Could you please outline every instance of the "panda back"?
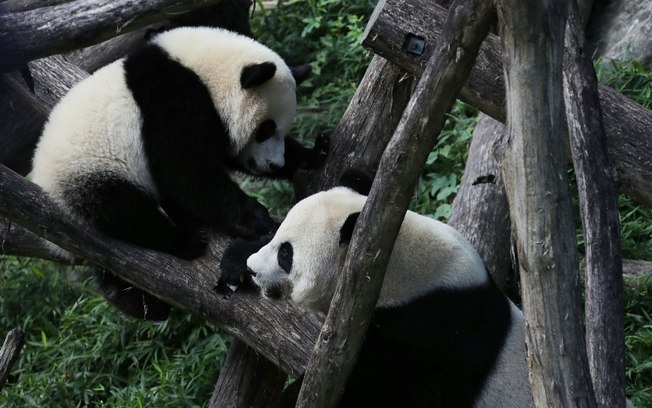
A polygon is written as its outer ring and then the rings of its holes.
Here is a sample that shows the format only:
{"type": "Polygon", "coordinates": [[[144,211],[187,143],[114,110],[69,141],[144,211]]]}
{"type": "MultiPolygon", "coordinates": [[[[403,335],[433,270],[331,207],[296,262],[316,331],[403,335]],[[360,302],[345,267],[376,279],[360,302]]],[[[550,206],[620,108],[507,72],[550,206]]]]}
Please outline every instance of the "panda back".
{"type": "Polygon", "coordinates": [[[140,136],[142,120],[138,107],[126,84],[122,59],[102,68],[72,88],[69,92],[53,109],[37,146],[33,162],[33,181],[59,201],[63,200],[62,188],[70,188],[76,178],[99,171],[108,172],[124,178],[153,192],[153,183],[149,174],[140,136]]]}

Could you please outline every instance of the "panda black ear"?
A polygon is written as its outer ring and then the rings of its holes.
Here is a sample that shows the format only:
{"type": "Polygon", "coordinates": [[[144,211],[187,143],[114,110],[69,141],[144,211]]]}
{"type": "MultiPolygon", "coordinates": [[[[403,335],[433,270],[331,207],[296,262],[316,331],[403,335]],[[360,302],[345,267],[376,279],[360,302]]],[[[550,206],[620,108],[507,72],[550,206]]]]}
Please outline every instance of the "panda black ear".
{"type": "Polygon", "coordinates": [[[338,186],[341,186],[349,188],[363,195],[368,195],[371,189],[372,184],[373,180],[370,176],[360,170],[354,169],[347,169],[342,175],[339,180],[338,186]]]}
{"type": "Polygon", "coordinates": [[[358,218],[359,218],[360,212],[356,212],[349,215],[346,219],[340,230],[340,236],[339,245],[348,244],[351,240],[354,228],[358,218]]]}
{"type": "Polygon", "coordinates": [[[308,64],[303,64],[298,66],[290,67],[290,69],[291,73],[297,85],[304,81],[304,80],[308,78],[311,72],[311,66],[308,64]]]}
{"type": "Polygon", "coordinates": [[[276,71],[276,65],[272,62],[265,62],[257,64],[249,65],[243,68],[240,79],[242,88],[247,89],[261,85],[270,80],[274,75],[276,71]]]}

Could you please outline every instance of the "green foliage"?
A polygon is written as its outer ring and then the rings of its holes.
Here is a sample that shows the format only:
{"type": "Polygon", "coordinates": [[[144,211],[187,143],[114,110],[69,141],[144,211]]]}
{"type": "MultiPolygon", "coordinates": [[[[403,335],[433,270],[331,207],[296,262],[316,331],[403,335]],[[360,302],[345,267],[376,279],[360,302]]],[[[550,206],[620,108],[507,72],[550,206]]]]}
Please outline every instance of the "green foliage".
{"type": "Polygon", "coordinates": [[[625,323],[626,343],[626,374],[628,385],[627,390],[628,396],[636,407],[652,407],[652,358],[652,318],[651,314],[652,308],[652,282],[648,276],[630,282],[626,287],[625,323]]]}
{"type": "Polygon", "coordinates": [[[166,323],[156,324],[138,321],[124,316],[91,291],[91,284],[88,280],[68,279],[78,272],[52,263],[6,257],[0,257],[4,282],[0,286],[0,332],[5,333],[17,326],[26,332],[26,344],[7,384],[0,394],[0,407],[72,407],[76,406],[137,407],[147,406],[174,407],[182,406],[193,407],[205,406],[209,399],[225,355],[227,347],[224,336],[199,319],[175,312],[166,323]]]}
{"type": "Polygon", "coordinates": [[[640,104],[644,107],[649,109],[652,108],[652,71],[648,68],[636,61],[628,61],[610,60],[606,62],[597,61],[596,66],[596,72],[600,82],[612,87],[640,104]]]}
{"type": "MultiPolygon", "coordinates": [[[[278,52],[291,65],[310,63],[313,73],[299,88],[299,104],[303,109],[297,120],[295,127],[300,136],[309,135],[309,140],[319,133],[330,132],[346,108],[370,60],[369,54],[359,45],[366,23],[375,3],[362,0],[355,1],[335,0],[290,0],[279,2],[278,7],[268,10],[263,9],[261,14],[252,20],[252,28],[258,39],[278,52]]],[[[257,5],[262,8],[262,2],[257,5]]]]}
{"type": "Polygon", "coordinates": [[[410,210],[444,221],[448,220],[452,212],[452,202],[460,186],[468,152],[468,148],[473,129],[477,123],[478,113],[475,108],[458,101],[454,106],[433,150],[429,155],[423,172],[418,182],[417,193],[410,206],[410,210]]]}

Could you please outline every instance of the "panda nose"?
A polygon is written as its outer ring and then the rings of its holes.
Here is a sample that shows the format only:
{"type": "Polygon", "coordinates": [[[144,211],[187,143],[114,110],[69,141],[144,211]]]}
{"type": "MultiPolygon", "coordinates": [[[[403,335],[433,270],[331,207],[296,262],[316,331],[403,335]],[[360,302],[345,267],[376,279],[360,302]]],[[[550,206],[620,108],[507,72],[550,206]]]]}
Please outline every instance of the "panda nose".
{"type": "Polygon", "coordinates": [[[282,167],[276,163],[270,162],[269,161],[268,166],[271,171],[276,171],[281,169],[282,167]]]}
{"type": "Polygon", "coordinates": [[[254,272],[251,268],[247,267],[247,272],[250,276],[254,276],[254,277],[256,276],[256,272],[254,272]]]}

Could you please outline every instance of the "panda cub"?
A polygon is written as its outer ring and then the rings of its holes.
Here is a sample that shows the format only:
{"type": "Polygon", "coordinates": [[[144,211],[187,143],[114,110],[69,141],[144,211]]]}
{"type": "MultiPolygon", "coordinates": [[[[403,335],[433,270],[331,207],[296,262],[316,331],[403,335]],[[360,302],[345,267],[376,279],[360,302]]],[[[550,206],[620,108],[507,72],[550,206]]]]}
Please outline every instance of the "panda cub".
{"type": "MultiPolygon", "coordinates": [[[[201,255],[206,247],[204,228],[214,228],[235,236],[253,237],[273,230],[276,226],[263,206],[245,194],[231,178],[232,171],[276,178],[290,178],[298,168],[317,167],[323,163],[328,147],[328,140],[320,137],[312,150],[287,137],[295,114],[296,105],[294,73],[276,53],[254,40],[222,29],[202,27],[185,27],[164,32],[154,37],[140,50],[102,68],[75,86],[52,111],[37,147],[33,161],[33,181],[44,189],[63,209],[79,222],[96,228],[114,238],[188,259],[201,255]]],[[[168,305],[106,272],[100,285],[108,299],[129,314],[154,320],[166,319],[169,309],[168,305]]]]}
{"type": "MultiPolygon", "coordinates": [[[[461,235],[448,225],[408,211],[392,252],[377,306],[357,363],[344,392],[341,407],[487,407],[520,408],[533,406],[527,375],[523,319],[521,311],[504,296],[494,284],[475,250],[461,235]]],[[[245,265],[264,296],[287,298],[321,312],[327,312],[346,254],[356,220],[367,198],[348,187],[337,187],[303,199],[291,209],[270,242],[248,258],[245,265]]]]}

